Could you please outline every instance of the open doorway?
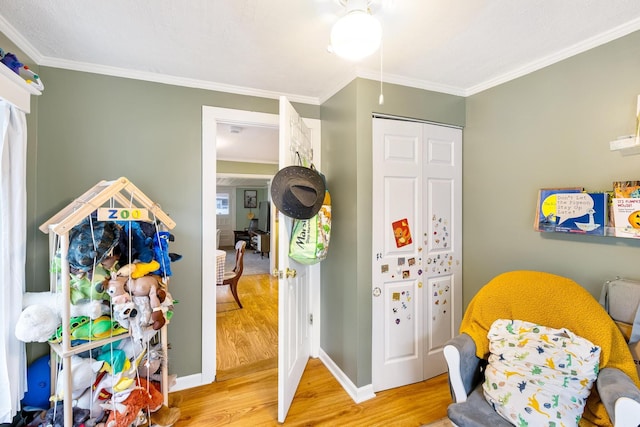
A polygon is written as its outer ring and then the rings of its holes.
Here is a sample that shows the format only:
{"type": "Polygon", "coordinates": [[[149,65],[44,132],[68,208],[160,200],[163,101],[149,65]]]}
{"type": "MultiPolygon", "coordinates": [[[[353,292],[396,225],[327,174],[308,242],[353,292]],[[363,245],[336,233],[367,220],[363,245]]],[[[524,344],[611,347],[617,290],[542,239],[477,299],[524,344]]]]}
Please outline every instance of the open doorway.
{"type": "MultiPolygon", "coordinates": [[[[278,347],[278,304],[277,279],[270,276],[271,253],[270,248],[270,218],[269,183],[272,176],[242,175],[217,174],[217,198],[229,199],[231,207],[217,210],[217,228],[220,232],[220,243],[218,250],[224,251],[225,255],[224,271],[229,273],[233,270],[236,259],[235,243],[244,242],[246,246],[243,258],[243,271],[238,283],[238,297],[242,304],[242,309],[232,294],[230,286],[216,286],[216,309],[217,317],[216,352],[217,367],[216,381],[223,381],[263,370],[277,367],[278,347]],[[247,193],[256,198],[255,203],[246,204],[243,196],[247,193]],[[228,212],[233,214],[231,219],[224,213],[228,212]]],[[[224,150],[218,149],[218,154],[224,158],[224,150]]]]}
{"type": "MultiPolygon", "coordinates": [[[[252,245],[245,251],[248,271],[242,276],[238,294],[243,300],[243,309],[238,307],[227,286],[216,286],[216,230],[217,197],[218,177],[222,180],[235,202],[236,211],[231,224],[232,231],[243,230],[249,214],[258,215],[259,201],[268,201],[268,182],[277,169],[277,141],[278,115],[204,107],[203,112],[203,158],[208,160],[203,165],[203,271],[202,383],[223,379],[216,374],[218,365],[223,366],[220,374],[239,376],[242,372],[267,368],[272,364],[277,367],[277,347],[273,348],[273,343],[277,343],[277,281],[268,274],[275,265],[275,257],[264,251],[256,252],[252,245]],[[241,148],[234,154],[224,153],[220,172],[217,167],[218,145],[225,145],[224,135],[232,134],[235,138],[243,136],[255,141],[254,132],[269,130],[276,135],[276,148],[268,150],[275,159],[271,169],[255,165],[259,151],[255,148],[241,148]],[[245,190],[257,196],[260,187],[263,199],[248,204],[250,212],[246,211],[243,203],[245,190]],[[272,331],[257,333],[254,326],[256,322],[265,323],[267,318],[274,326],[272,331]],[[263,273],[252,269],[250,257],[258,257],[262,266],[269,265],[268,269],[263,273]],[[231,162],[255,167],[246,174],[241,170],[230,171],[231,162]],[[262,184],[250,183],[246,179],[260,179],[262,184]],[[271,315],[265,306],[272,306],[275,312],[271,315]],[[216,301],[216,310],[212,310],[211,300],[216,301]],[[235,371],[227,368],[235,364],[235,371]],[[266,352],[266,345],[272,346],[266,352]]],[[[220,236],[220,250],[235,245],[235,236],[228,235],[224,238],[220,236]]],[[[275,248],[275,233],[269,233],[267,246],[275,248]]],[[[224,259],[233,263],[236,255],[232,252],[224,259]]],[[[272,214],[269,209],[269,230],[272,226],[272,214]]],[[[237,149],[239,143],[231,143],[237,149]]]]}

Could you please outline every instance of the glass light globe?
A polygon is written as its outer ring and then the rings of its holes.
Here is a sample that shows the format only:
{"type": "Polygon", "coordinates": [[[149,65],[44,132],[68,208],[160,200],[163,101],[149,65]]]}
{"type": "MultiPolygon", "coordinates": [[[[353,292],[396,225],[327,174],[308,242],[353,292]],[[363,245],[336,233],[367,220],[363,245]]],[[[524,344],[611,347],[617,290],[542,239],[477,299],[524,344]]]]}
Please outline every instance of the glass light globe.
{"type": "Polygon", "coordinates": [[[334,52],[339,56],[345,59],[353,61],[357,61],[372,54],[379,48],[382,35],[382,31],[380,22],[368,13],[363,10],[352,10],[334,24],[331,33],[331,46],[334,52]]]}

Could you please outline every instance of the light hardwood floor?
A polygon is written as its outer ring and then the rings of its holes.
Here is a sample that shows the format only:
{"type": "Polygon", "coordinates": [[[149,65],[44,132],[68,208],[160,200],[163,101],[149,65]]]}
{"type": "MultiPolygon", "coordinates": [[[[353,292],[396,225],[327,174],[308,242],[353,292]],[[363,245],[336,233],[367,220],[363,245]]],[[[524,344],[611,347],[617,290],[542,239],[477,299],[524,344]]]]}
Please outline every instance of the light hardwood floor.
{"type": "MultiPolygon", "coordinates": [[[[208,385],[172,393],[170,398],[180,401],[181,417],[175,427],[192,426],[277,426],[277,330],[277,281],[268,275],[242,276],[239,288],[240,298],[245,308],[239,310],[227,287],[217,287],[218,331],[217,352],[218,364],[217,381],[208,385]]],[[[419,426],[433,422],[446,416],[446,409],[451,400],[446,374],[418,383],[377,393],[375,398],[356,404],[319,359],[311,359],[304,373],[285,423],[289,426],[419,426]]]]}
{"type": "MultiPolygon", "coordinates": [[[[356,404],[322,363],[319,359],[311,359],[304,373],[284,425],[289,426],[381,426],[405,427],[419,426],[433,422],[446,416],[446,408],[451,401],[446,373],[426,381],[377,393],[375,398],[356,404]]],[[[175,427],[192,426],[277,426],[277,369],[270,369],[249,375],[178,392],[171,393],[171,397],[181,399],[181,417],[175,427]]]]}
{"type": "Polygon", "coordinates": [[[278,357],[278,280],[268,275],[243,275],[240,279],[238,286],[238,294],[244,308],[240,309],[233,298],[228,286],[217,286],[217,348],[216,352],[218,373],[224,375],[226,371],[254,365],[258,366],[260,363],[278,357]]]}

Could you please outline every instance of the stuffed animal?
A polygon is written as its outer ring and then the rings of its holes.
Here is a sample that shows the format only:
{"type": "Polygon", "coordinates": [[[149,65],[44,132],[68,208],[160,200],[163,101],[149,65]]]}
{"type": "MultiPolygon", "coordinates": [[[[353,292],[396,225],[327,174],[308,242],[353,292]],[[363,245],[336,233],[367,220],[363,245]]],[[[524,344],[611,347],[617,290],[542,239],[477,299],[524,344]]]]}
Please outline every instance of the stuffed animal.
{"type": "Polygon", "coordinates": [[[164,351],[163,353],[160,343],[150,348],[141,362],[138,368],[138,375],[150,381],[154,381],[158,382],[161,381],[162,377],[161,369],[164,358],[164,351]]]}
{"type": "MultiPolygon", "coordinates": [[[[78,399],[93,383],[95,379],[94,366],[97,360],[90,358],[85,358],[75,355],[71,357],[72,385],[71,383],[72,399],[78,399]]],[[[56,393],[51,397],[50,401],[60,401],[64,400],[64,388],[66,375],[64,367],[58,375],[56,386],[56,393]]]]}
{"type": "MultiPolygon", "coordinates": [[[[82,271],[70,274],[70,299],[73,304],[101,299],[108,300],[109,296],[105,293],[99,291],[95,286],[110,278],[110,271],[105,265],[106,260],[112,261],[113,257],[108,257],[99,264],[95,268],[89,271],[82,271]]],[[[51,262],[51,272],[56,274],[58,286],[58,293],[62,290],[61,270],[62,271],[60,254],[58,252],[51,262]]]]}
{"type": "Polygon", "coordinates": [[[179,420],[181,415],[181,411],[178,407],[162,405],[157,411],[151,413],[149,423],[144,425],[148,425],[156,427],[169,427],[174,425],[179,420]]]}
{"type": "MultiPolygon", "coordinates": [[[[109,316],[104,315],[92,320],[86,316],[79,316],[70,318],[70,339],[75,340],[90,341],[99,339],[103,339],[127,333],[127,329],[123,327],[116,321],[112,320],[109,316]]],[[[60,325],[52,336],[47,341],[57,343],[62,342],[62,325],[60,325]]]]}
{"type": "Polygon", "coordinates": [[[9,52],[3,53],[5,52],[0,48],[0,62],[6,65],[10,69],[18,75],[21,67],[23,67],[23,63],[20,62],[15,54],[9,52]]]}
{"type": "Polygon", "coordinates": [[[141,410],[148,409],[151,413],[158,410],[163,406],[164,397],[160,391],[158,391],[154,385],[148,382],[142,377],[137,380],[138,386],[133,389],[125,400],[111,408],[111,412],[106,422],[106,427],[129,427],[138,417],[141,410]]]}
{"type": "MultiPolygon", "coordinates": [[[[23,310],[18,318],[15,330],[15,335],[20,341],[27,342],[46,342],[56,331],[61,322],[61,310],[65,303],[61,293],[43,292],[28,292],[23,295],[23,310]]],[[[83,316],[95,319],[110,311],[109,306],[104,304],[100,301],[93,300],[87,303],[77,304],[70,304],[70,317],[83,316]]]]}
{"type": "Polygon", "coordinates": [[[143,226],[144,222],[134,221],[119,221],[116,223],[123,228],[117,247],[117,254],[120,258],[120,262],[123,264],[131,263],[135,261],[146,262],[152,261],[154,256],[153,249],[153,240],[152,236],[147,236],[143,230],[143,226]]]}
{"type": "Polygon", "coordinates": [[[92,221],[85,219],[77,225],[72,228],[69,233],[69,241],[68,258],[69,266],[72,272],[85,272],[91,270],[108,256],[112,250],[119,242],[121,233],[120,226],[114,222],[110,221],[92,221]]]}
{"type": "Polygon", "coordinates": [[[113,304],[112,309],[113,307],[112,318],[115,320],[122,326],[128,329],[131,329],[132,324],[135,323],[135,319],[138,313],[135,303],[132,301],[127,301],[122,303],[113,304]]]}
{"type": "Polygon", "coordinates": [[[148,296],[152,311],[151,316],[151,324],[155,331],[163,327],[166,322],[161,306],[161,302],[166,294],[163,288],[163,284],[159,276],[153,275],[148,275],[135,279],[127,277],[112,275],[112,279],[108,283],[107,292],[112,298],[128,293],[133,296],[148,296]]]}
{"type": "MultiPolygon", "coordinates": [[[[58,403],[57,407],[48,409],[47,411],[44,411],[31,422],[26,427],[64,427],[64,411],[62,403],[58,403]]],[[[72,413],[73,427],[79,427],[84,426],[84,423],[90,418],[89,410],[74,407],[72,413]]]]}
{"type": "Polygon", "coordinates": [[[116,274],[118,276],[129,276],[134,279],[142,277],[158,269],[160,265],[157,261],[153,260],[149,262],[138,262],[125,265],[119,269],[116,274]]]}
{"type": "Polygon", "coordinates": [[[154,259],[160,264],[160,268],[152,273],[162,276],[171,276],[172,274],[170,263],[181,259],[182,255],[173,253],[169,253],[169,242],[174,240],[174,236],[168,232],[162,231],[157,233],[153,241],[154,259]]]}

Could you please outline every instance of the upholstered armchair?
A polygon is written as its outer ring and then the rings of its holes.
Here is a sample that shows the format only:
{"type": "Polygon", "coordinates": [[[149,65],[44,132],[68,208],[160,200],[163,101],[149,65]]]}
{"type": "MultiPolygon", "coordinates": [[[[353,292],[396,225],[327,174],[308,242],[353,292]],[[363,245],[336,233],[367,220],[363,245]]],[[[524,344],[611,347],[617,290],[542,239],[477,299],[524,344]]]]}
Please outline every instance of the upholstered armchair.
{"type": "MultiPolygon", "coordinates": [[[[497,319],[516,319],[558,329],[566,329],[600,347],[599,368],[595,382],[588,394],[581,419],[597,425],[640,426],[640,380],[626,342],[619,329],[605,310],[586,290],[572,280],[547,273],[528,271],[514,271],[497,276],[482,288],[471,301],[463,318],[459,335],[445,344],[444,353],[448,365],[450,385],[454,402],[448,409],[449,419],[458,427],[488,426],[497,427],[514,425],[498,414],[494,403],[489,404],[483,390],[484,376],[487,371],[487,358],[490,353],[488,333],[497,319]]],[[[556,415],[556,409],[550,406],[532,406],[522,408],[524,416],[535,411],[550,416],[550,423],[556,415]]],[[[537,386],[542,383],[526,378],[518,378],[522,388],[537,386]]],[[[505,400],[519,393],[517,389],[512,393],[504,393],[505,400]]]]}

